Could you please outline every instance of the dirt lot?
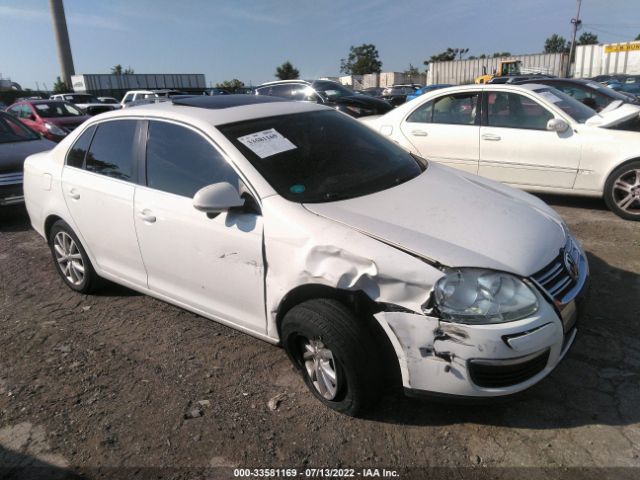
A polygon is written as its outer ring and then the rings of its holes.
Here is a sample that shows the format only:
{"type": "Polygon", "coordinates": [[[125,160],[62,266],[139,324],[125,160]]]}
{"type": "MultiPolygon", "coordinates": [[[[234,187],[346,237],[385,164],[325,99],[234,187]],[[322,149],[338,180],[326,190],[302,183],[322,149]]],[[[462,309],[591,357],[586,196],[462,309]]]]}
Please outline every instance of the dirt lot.
{"type": "MultiPolygon", "coordinates": [[[[573,350],[554,373],[515,402],[488,406],[453,406],[390,396],[369,419],[352,419],[327,410],[312,398],[280,349],[164,303],[113,285],[95,297],[72,293],[55,274],[46,244],[30,227],[24,210],[0,213],[0,465],[0,477],[19,478],[21,471],[7,467],[29,464],[68,467],[89,477],[114,478],[123,472],[155,478],[193,478],[200,467],[385,467],[398,469],[404,479],[412,473],[406,467],[455,467],[456,477],[492,472],[485,478],[511,477],[515,471],[489,467],[542,467],[518,470],[518,478],[558,477],[558,472],[577,478],[639,478],[640,468],[640,224],[621,221],[595,200],[545,197],[563,216],[589,253],[592,276],[592,295],[573,350]],[[276,410],[268,408],[267,402],[277,394],[285,394],[276,410]],[[612,470],[578,470],[572,467],[637,467],[612,470]],[[171,467],[175,470],[148,470],[144,467],[171,467]]],[[[231,478],[232,470],[213,470],[208,478],[231,478]]],[[[451,479],[452,469],[443,469],[444,475],[451,479]]]]}

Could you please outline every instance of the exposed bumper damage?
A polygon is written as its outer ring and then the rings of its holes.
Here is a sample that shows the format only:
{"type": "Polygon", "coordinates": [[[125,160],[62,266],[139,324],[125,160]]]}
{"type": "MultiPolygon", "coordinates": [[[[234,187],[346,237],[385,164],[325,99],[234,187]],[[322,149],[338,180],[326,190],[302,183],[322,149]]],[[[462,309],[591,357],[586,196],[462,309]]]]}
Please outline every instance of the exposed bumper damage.
{"type": "Polygon", "coordinates": [[[452,395],[486,397],[515,393],[530,387],[552,371],[562,358],[571,344],[575,332],[571,332],[565,337],[560,319],[553,308],[547,302],[541,302],[539,311],[533,317],[505,324],[485,325],[465,325],[449,323],[434,317],[402,312],[379,312],[375,317],[389,337],[399,358],[404,389],[452,395]],[[479,364],[483,374],[474,379],[472,364],[479,364]]]}

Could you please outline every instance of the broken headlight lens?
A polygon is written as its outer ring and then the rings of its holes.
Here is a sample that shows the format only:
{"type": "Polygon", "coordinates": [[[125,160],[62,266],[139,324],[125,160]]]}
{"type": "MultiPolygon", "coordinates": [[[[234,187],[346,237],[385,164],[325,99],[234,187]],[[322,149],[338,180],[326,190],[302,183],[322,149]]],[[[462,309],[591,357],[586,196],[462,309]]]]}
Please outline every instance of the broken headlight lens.
{"type": "Polygon", "coordinates": [[[509,322],[527,317],[534,313],[538,310],[537,296],[527,284],[517,277],[506,273],[474,268],[463,268],[448,271],[445,276],[439,279],[434,288],[434,295],[435,305],[442,319],[469,324],[485,324],[509,322]]]}

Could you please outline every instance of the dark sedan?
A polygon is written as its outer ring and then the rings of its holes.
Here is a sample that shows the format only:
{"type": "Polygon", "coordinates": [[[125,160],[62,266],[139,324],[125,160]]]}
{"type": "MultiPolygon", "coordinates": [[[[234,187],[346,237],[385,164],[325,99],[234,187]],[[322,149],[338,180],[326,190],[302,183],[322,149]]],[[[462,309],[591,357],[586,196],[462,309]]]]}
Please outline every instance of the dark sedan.
{"type": "Polygon", "coordinates": [[[4,206],[18,204],[24,202],[23,191],[23,165],[26,158],[32,154],[52,149],[56,144],[45,139],[8,114],[0,111],[0,206],[4,206]]]}
{"type": "Polygon", "coordinates": [[[625,95],[594,81],[578,79],[570,79],[551,78],[547,79],[540,79],[518,82],[519,84],[532,83],[547,85],[557,89],[571,96],[597,111],[600,111],[614,101],[619,100],[625,103],[640,105],[640,100],[629,95],[625,95]]]}
{"type": "Polygon", "coordinates": [[[334,108],[355,117],[360,117],[372,115],[381,115],[391,110],[392,106],[385,101],[365,95],[357,94],[353,91],[336,82],[327,80],[306,81],[302,80],[288,80],[267,83],[256,88],[256,95],[264,95],[275,96],[297,101],[304,101],[321,103],[334,108]]]}

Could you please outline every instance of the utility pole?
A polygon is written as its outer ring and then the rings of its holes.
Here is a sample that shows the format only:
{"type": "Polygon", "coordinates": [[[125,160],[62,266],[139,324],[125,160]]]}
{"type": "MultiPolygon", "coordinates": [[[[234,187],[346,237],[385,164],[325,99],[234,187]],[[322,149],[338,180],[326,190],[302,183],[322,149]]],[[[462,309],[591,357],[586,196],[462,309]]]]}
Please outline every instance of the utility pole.
{"type": "Polygon", "coordinates": [[[62,79],[68,88],[72,88],[71,76],[75,74],[71,51],[69,38],[64,9],[63,0],[49,0],[52,17],[54,33],[56,38],[57,47],[62,76],[62,79]]]}
{"type": "Polygon", "coordinates": [[[577,12],[576,17],[571,19],[571,21],[573,28],[572,38],[569,56],[566,72],[566,76],[569,77],[571,72],[571,67],[574,55],[577,30],[579,29],[582,23],[580,19],[581,0],[577,0],[577,12]]]}

